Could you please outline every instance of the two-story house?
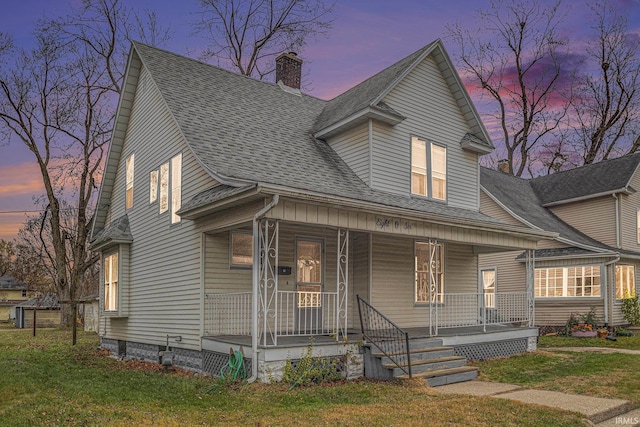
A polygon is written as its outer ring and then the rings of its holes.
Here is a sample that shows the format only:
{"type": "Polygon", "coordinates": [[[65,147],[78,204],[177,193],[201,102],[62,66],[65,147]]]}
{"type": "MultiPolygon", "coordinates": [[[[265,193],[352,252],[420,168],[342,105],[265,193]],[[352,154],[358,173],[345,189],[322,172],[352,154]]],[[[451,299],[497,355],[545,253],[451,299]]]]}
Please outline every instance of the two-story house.
{"type": "Polygon", "coordinates": [[[489,314],[478,276],[478,254],[499,251],[532,252],[538,240],[557,235],[480,213],[479,156],[493,150],[492,143],[442,44],[438,39],[328,102],[300,92],[301,59],[290,53],[277,57],[277,84],[262,82],[139,43],[132,45],[97,207],[92,246],[102,254],[101,325],[102,345],[115,353],[157,361],[161,350],[171,347],[176,365],[216,374],[229,358],[229,349],[242,347],[254,378],[275,378],[287,358],[295,359],[314,336],[314,352],[327,356],[351,353],[350,375],[363,375],[359,346],[345,338],[361,327],[357,294],[377,313],[415,337],[439,337],[443,345],[455,345],[457,354],[475,356],[505,355],[534,348],[537,330],[531,327],[534,264],[529,262],[531,289],[495,295],[489,314]]]}
{"type": "Polygon", "coordinates": [[[15,306],[27,300],[31,297],[31,293],[27,285],[8,275],[2,275],[0,278],[0,322],[12,322],[15,318],[15,306]]]}
{"type": "MultiPolygon", "coordinates": [[[[640,187],[640,154],[634,154],[532,179],[522,179],[497,171],[481,168],[481,212],[509,223],[559,233],[555,239],[542,241],[535,252],[535,324],[541,326],[560,327],[565,325],[571,314],[586,313],[594,306],[602,323],[612,327],[626,324],[621,309],[621,299],[638,291],[638,264],[640,260],[640,187]]],[[[524,289],[525,269],[523,251],[507,253],[482,255],[480,263],[481,275],[491,291],[508,292],[524,289]]]]}

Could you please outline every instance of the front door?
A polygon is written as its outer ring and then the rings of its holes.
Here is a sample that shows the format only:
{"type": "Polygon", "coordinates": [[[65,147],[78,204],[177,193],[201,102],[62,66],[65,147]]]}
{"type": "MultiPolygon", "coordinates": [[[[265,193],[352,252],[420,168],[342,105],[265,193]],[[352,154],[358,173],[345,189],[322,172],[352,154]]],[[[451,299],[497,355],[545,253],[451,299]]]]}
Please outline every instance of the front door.
{"type": "Polygon", "coordinates": [[[322,294],[324,275],[324,264],[323,260],[324,246],[323,241],[318,239],[298,238],[296,241],[296,287],[297,295],[296,302],[297,306],[295,323],[296,331],[300,333],[317,334],[323,331],[322,294]]]}

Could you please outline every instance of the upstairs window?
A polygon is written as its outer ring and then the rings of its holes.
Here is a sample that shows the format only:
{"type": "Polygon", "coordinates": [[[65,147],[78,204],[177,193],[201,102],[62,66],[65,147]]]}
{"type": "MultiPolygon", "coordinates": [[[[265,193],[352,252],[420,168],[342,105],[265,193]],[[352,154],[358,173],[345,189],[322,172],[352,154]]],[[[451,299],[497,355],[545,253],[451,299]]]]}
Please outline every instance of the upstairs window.
{"type": "Polygon", "coordinates": [[[181,205],[181,172],[182,156],[183,155],[179,154],[171,159],[171,223],[176,223],[180,221],[180,216],[175,213],[180,209],[181,205]]]}
{"type": "Polygon", "coordinates": [[[412,145],[411,192],[414,194],[439,200],[446,200],[447,173],[446,160],[446,148],[412,136],[412,145]]]}
{"type": "Polygon", "coordinates": [[[150,196],[149,200],[150,204],[156,202],[158,197],[158,191],[159,171],[157,170],[153,170],[155,171],[151,171],[150,176],[150,193],[149,191],[150,196]]]}
{"type": "Polygon", "coordinates": [[[162,213],[166,212],[168,209],[169,185],[169,163],[165,163],[160,166],[160,195],[159,212],[162,213]]]}
{"type": "Polygon", "coordinates": [[[134,171],[134,154],[131,154],[126,160],[126,209],[130,209],[133,205],[133,193],[134,171]]]}

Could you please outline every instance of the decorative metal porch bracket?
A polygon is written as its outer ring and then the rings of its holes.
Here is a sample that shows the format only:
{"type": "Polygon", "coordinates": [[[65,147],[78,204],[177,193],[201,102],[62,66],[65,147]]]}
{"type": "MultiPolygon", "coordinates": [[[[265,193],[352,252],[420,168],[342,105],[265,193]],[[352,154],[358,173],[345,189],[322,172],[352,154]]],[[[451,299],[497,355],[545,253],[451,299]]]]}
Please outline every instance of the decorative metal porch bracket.
{"type": "Polygon", "coordinates": [[[273,219],[263,218],[259,224],[259,297],[259,308],[258,315],[260,330],[260,335],[264,346],[270,345],[277,345],[276,321],[277,317],[277,305],[278,277],[277,273],[278,257],[279,222],[273,219]],[[270,338],[271,342],[267,339],[270,338]]]}
{"type": "Polygon", "coordinates": [[[526,287],[527,291],[528,313],[529,322],[528,326],[533,327],[535,324],[535,299],[534,292],[535,270],[535,254],[533,250],[530,249],[526,251],[525,265],[526,273],[526,287]]]}
{"type": "Polygon", "coordinates": [[[348,274],[349,264],[348,260],[349,244],[349,230],[342,229],[338,229],[337,240],[337,286],[336,288],[338,300],[336,306],[336,341],[347,336],[348,285],[348,274]]]}

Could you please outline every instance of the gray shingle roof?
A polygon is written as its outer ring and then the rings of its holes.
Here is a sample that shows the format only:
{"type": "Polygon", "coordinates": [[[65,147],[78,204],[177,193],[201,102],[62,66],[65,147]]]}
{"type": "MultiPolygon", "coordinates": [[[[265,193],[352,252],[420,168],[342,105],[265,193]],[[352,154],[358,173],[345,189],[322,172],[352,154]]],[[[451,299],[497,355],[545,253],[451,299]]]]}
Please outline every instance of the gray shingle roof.
{"type": "MultiPolygon", "coordinates": [[[[401,60],[331,100],[324,109],[318,118],[313,128],[314,132],[331,125],[371,105],[386,89],[412,66],[424,53],[430,49],[435,42],[433,42],[401,60]]],[[[383,105],[382,108],[389,106],[383,105]]]]}
{"type": "MultiPolygon", "coordinates": [[[[214,175],[239,180],[249,185],[257,183],[264,186],[273,185],[397,207],[454,218],[497,224],[501,222],[478,212],[450,207],[438,202],[396,195],[371,189],[355,174],[328,144],[312,137],[312,128],[328,102],[310,96],[287,93],[277,85],[258,81],[184,57],[134,42],[134,47],[150,73],[168,107],[173,114],[189,146],[202,165],[214,175]]],[[[373,92],[377,95],[429,46],[428,46],[340,96],[340,101],[334,100],[340,113],[332,113],[331,117],[342,116],[371,98],[373,92]]],[[[220,191],[231,192],[230,188],[211,188],[183,205],[182,211],[193,209],[219,199],[220,191]]]]}
{"type": "Polygon", "coordinates": [[[24,302],[17,305],[17,307],[22,307],[26,308],[35,307],[45,309],[59,309],[60,306],[57,295],[52,293],[49,293],[42,296],[36,297],[24,302]]]}
{"type": "Polygon", "coordinates": [[[2,275],[0,278],[0,290],[26,290],[28,289],[27,285],[13,277],[8,275],[2,275]]]}
{"type": "Polygon", "coordinates": [[[573,242],[610,251],[610,247],[580,232],[563,221],[542,205],[537,193],[532,188],[531,181],[493,170],[482,167],[480,176],[481,185],[493,196],[516,215],[542,230],[558,232],[560,236],[573,242]]]}
{"type": "Polygon", "coordinates": [[[93,247],[101,245],[110,241],[125,242],[133,242],[133,237],[130,230],[128,217],[126,214],[116,219],[111,221],[108,227],[97,233],[94,239],[91,243],[93,247]]]}
{"type": "Polygon", "coordinates": [[[243,192],[255,187],[255,185],[236,187],[225,185],[217,185],[199,193],[181,207],[181,209],[177,212],[179,215],[184,212],[201,207],[243,192]]]}
{"type": "Polygon", "coordinates": [[[541,204],[545,205],[567,200],[593,195],[612,192],[618,190],[623,189],[627,186],[640,161],[640,152],[593,164],[536,178],[530,180],[532,187],[540,199],[541,204]]]}

